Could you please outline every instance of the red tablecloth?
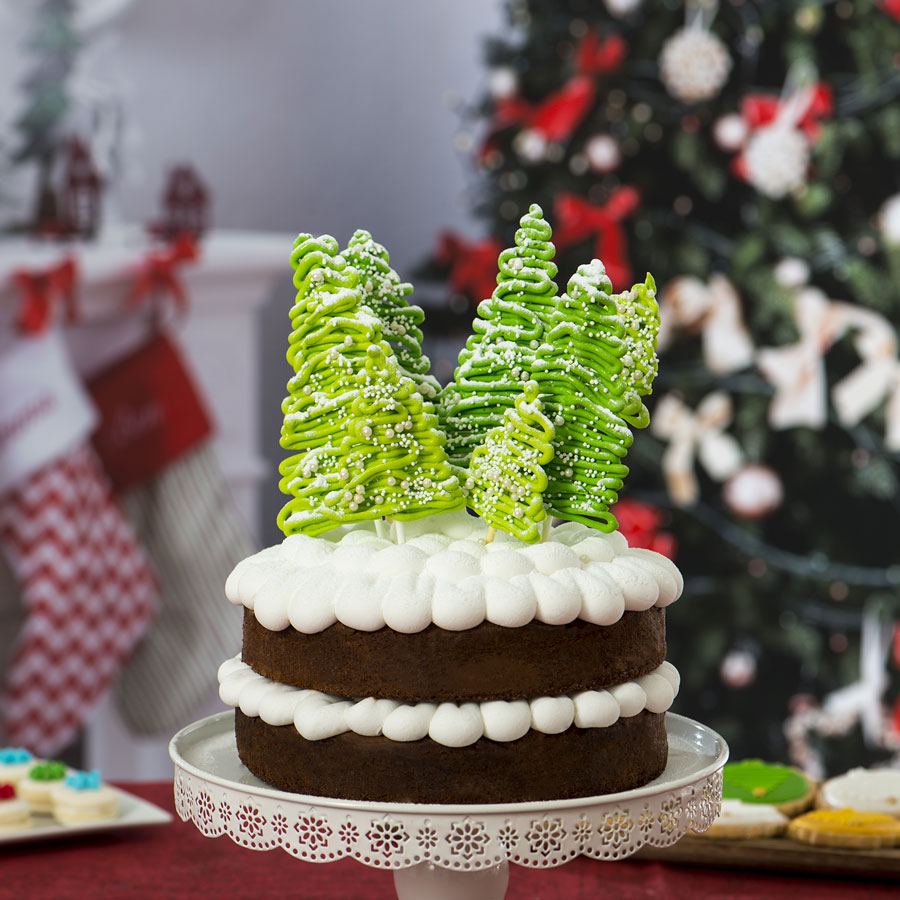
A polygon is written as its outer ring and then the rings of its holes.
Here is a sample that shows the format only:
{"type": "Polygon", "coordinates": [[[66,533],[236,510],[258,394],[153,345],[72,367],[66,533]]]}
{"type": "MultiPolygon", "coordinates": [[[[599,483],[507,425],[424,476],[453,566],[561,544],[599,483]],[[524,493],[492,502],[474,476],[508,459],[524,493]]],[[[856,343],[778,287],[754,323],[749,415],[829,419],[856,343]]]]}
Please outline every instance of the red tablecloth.
{"type": "MultiPolygon", "coordinates": [[[[169,825],[31,845],[0,846],[0,900],[245,900],[301,898],[308,900],[391,900],[395,897],[391,872],[371,869],[349,859],[327,864],[302,863],[281,850],[259,852],[236,846],[227,836],[211,840],[177,818],[169,825]]],[[[753,897],[768,900],[876,900],[900,897],[900,887],[866,881],[839,880],[683,867],[655,862],[602,862],[581,858],[557,869],[531,870],[511,865],[507,900],[596,900],[607,897],[622,900],[740,900],[753,897]]],[[[122,787],[174,813],[171,783],[124,784],[122,787]]]]}

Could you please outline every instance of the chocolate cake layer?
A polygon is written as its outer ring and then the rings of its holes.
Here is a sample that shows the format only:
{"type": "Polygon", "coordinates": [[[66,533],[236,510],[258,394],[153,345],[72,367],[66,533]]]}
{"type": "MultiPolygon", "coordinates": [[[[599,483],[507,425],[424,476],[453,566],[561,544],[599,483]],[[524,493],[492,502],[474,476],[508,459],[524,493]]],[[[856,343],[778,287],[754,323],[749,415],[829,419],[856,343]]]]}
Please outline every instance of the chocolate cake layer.
{"type": "Polygon", "coordinates": [[[431,625],[421,632],[406,634],[383,628],[374,632],[362,632],[337,623],[321,632],[307,635],[292,628],[273,632],[260,625],[251,611],[244,612],[242,659],[256,672],[275,681],[350,698],[376,697],[407,701],[462,701],[507,700],[574,693],[622,683],[653,671],[665,658],[665,610],[655,607],[642,612],[626,612],[614,626],[599,626],[578,619],[566,625],[547,625],[536,621],[515,629],[486,622],[466,631],[449,631],[431,625]]]}
{"type": "Polygon", "coordinates": [[[239,709],[235,711],[235,728],[239,758],[257,777],[282,790],[311,795],[375,801],[430,803],[495,803],[591,796],[631,789],[647,783],[662,772],[667,762],[667,738],[664,724],[665,714],[645,711],[604,728],[581,729],[573,726],[561,734],[551,735],[533,731],[513,742],[496,742],[483,738],[468,747],[450,748],[429,739],[399,743],[380,736],[368,737],[349,732],[319,741],[306,741],[292,725],[272,726],[255,717],[246,717],[239,709]]]}

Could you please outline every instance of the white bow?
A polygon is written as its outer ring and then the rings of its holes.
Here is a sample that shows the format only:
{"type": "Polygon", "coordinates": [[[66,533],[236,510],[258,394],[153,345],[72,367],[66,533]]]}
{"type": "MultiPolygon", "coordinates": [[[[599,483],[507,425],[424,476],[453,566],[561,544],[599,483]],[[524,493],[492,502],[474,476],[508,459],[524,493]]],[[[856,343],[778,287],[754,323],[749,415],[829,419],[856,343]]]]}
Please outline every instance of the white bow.
{"type": "Polygon", "coordinates": [[[714,274],[707,284],[692,276],[682,276],[669,283],[661,293],[658,347],[660,351],[670,344],[676,328],[683,327],[701,330],[704,362],[709,370],[716,374],[727,374],[745,368],[753,362],[754,350],[749,333],[743,321],[739,295],[729,280],[721,274],[714,274]]]}
{"type": "Polygon", "coordinates": [[[845,314],[849,327],[858,329],[853,345],[863,362],[832,388],[832,397],[839,420],[846,426],[854,425],[874,409],[887,397],[885,446],[892,451],[900,451],[900,360],[898,356],[898,341],[896,331],[886,319],[877,313],[859,307],[845,306],[845,314]]]}
{"type": "Polygon", "coordinates": [[[743,460],[743,454],[736,440],[724,432],[732,417],[732,405],[730,397],[722,391],[716,391],[706,396],[694,412],[675,395],[670,393],[661,398],[654,411],[651,421],[651,429],[655,435],[670,442],[661,460],[669,494],[676,504],[683,506],[692,505],[699,498],[699,487],[694,471],[694,457],[695,453],[710,476],[718,481],[724,481],[738,470],[743,460]]]}
{"type": "Polygon", "coordinates": [[[827,384],[823,355],[847,328],[846,305],[832,302],[817,288],[807,287],[797,293],[794,304],[795,318],[800,335],[799,342],[783,347],[760,348],[756,356],[756,362],[763,375],[775,388],[775,394],[769,409],[769,422],[774,429],[784,429],[795,426],[823,427],[827,418],[826,398],[827,384]]]}

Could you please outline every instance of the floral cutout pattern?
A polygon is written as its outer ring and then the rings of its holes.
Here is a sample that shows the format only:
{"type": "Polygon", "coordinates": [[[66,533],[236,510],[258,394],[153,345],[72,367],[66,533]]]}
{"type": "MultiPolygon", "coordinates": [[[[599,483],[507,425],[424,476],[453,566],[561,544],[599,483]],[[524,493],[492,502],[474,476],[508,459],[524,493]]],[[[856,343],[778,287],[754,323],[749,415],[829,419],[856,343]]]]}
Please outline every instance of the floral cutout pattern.
{"type": "Polygon", "coordinates": [[[315,851],[320,847],[326,845],[333,832],[325,820],[311,814],[301,816],[294,826],[299,838],[299,842],[310,850],[315,851]]]}
{"type": "Polygon", "coordinates": [[[455,855],[462,856],[464,860],[468,860],[477,855],[483,855],[490,838],[484,824],[475,821],[467,817],[464,821],[452,824],[450,833],[445,837],[455,855]]]}
{"type": "Polygon", "coordinates": [[[528,832],[525,836],[530,846],[532,853],[539,853],[544,856],[548,856],[552,853],[559,853],[562,848],[562,842],[566,834],[561,819],[553,819],[545,818],[533,822],[528,832]]]}
{"type": "Polygon", "coordinates": [[[401,824],[388,816],[381,820],[372,820],[371,827],[366,836],[370,843],[372,854],[381,855],[388,859],[402,851],[404,843],[409,840],[409,836],[401,824]]]}
{"type": "Polygon", "coordinates": [[[239,831],[245,833],[254,842],[263,836],[263,829],[267,820],[256,807],[247,802],[239,807],[235,815],[235,818],[239,825],[239,831]]]}

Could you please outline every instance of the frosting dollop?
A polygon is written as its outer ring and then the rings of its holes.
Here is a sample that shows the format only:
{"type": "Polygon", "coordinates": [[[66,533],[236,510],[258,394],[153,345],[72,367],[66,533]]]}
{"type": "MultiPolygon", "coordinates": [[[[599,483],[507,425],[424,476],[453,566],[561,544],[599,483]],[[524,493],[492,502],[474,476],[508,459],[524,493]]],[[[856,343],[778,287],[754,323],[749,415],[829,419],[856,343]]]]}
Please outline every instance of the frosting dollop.
{"type": "Polygon", "coordinates": [[[660,714],[670,707],[678,691],[681,676],[668,661],[643,677],[607,689],[560,696],[476,703],[406,703],[378,698],[349,699],[280,684],[256,673],[237,656],[224,662],[219,670],[220,697],[225,704],[241,710],[247,717],[258,717],[273,727],[292,724],[306,740],[320,740],[347,732],[368,736],[380,735],[401,742],[429,738],[447,747],[463,747],[474,743],[483,736],[496,741],[515,741],[531,729],[546,734],[562,733],[574,724],[580,728],[607,728],[621,717],[635,716],[645,709],[660,714]]]}
{"type": "Polygon", "coordinates": [[[501,531],[485,545],[486,523],[460,511],[402,524],[404,541],[398,544],[396,522],[386,537],[377,536],[374,527],[339,528],[320,538],[297,534],[238,563],[224,586],[229,601],[253,611],[261,625],[276,632],[291,626],[302,633],[318,633],[338,621],[357,630],[374,631],[386,626],[401,633],[418,633],[433,623],[446,630],[466,630],[486,621],[507,627],[521,627],[534,620],[549,624],[565,624],[579,618],[598,625],[613,625],[626,612],[667,606],[679,598],[684,584],[679,570],[668,558],[647,549],[630,548],[621,533],[603,534],[587,526],[572,522],[552,528],[548,541],[531,546],[501,531]]]}

